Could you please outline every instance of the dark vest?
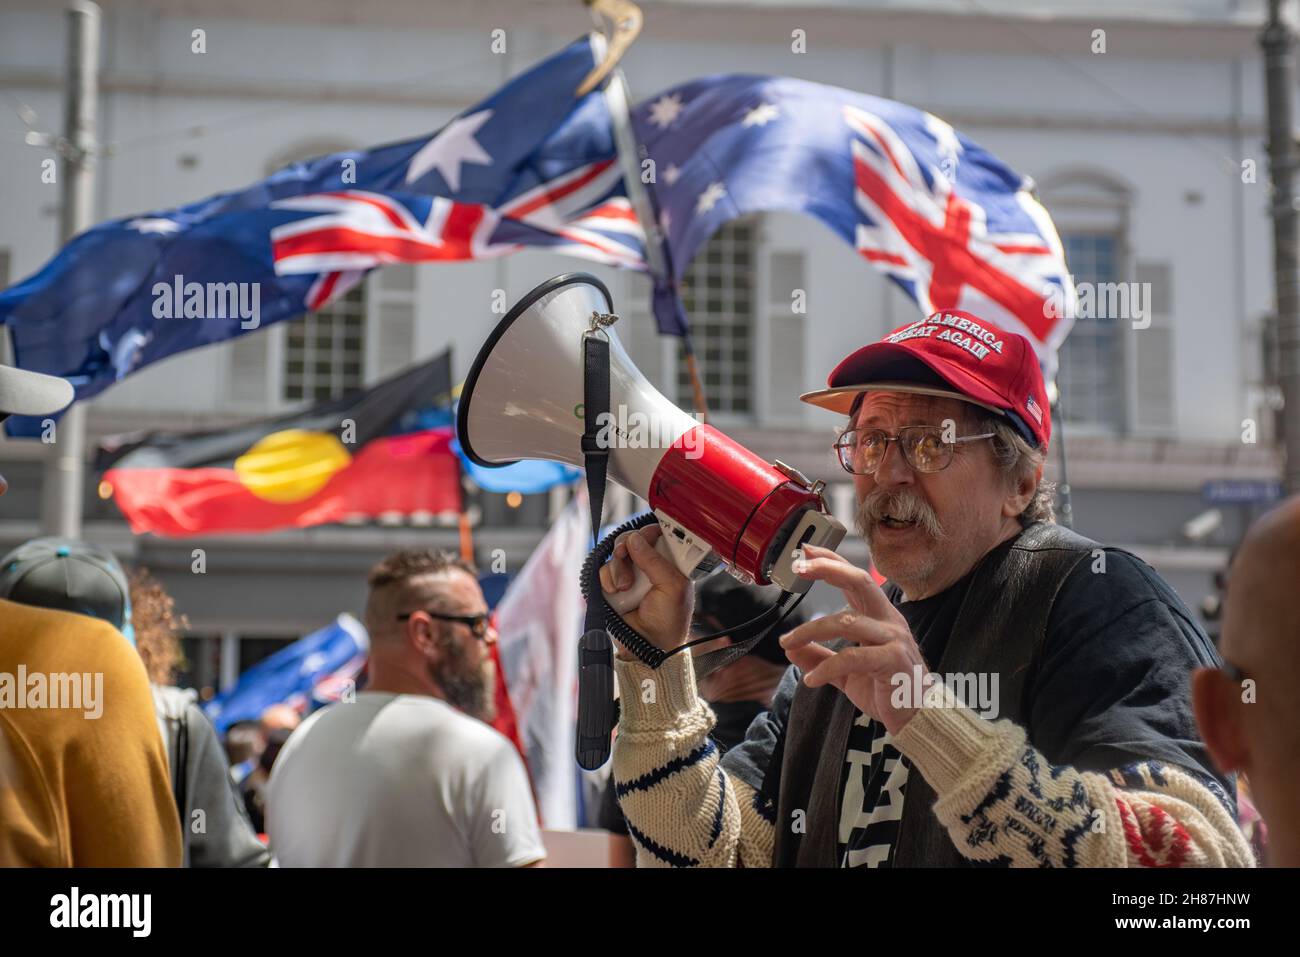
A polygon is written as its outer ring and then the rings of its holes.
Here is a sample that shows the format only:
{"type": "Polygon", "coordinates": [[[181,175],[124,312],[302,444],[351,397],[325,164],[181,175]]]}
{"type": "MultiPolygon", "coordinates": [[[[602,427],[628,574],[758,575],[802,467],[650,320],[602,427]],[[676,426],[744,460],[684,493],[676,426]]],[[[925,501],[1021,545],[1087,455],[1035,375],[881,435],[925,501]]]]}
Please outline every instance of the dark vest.
{"type": "MultiPolygon", "coordinates": [[[[941,660],[929,666],[937,674],[980,672],[999,675],[999,717],[1026,727],[1026,692],[1044,641],[1048,619],[1058,590],[1075,565],[1101,546],[1058,525],[1038,523],[1025,529],[1000,562],[981,562],[963,601],[941,660]]],[[[849,698],[831,685],[811,690],[800,682],[792,699],[783,743],[776,756],[780,769],[774,860],[776,866],[837,867],[840,788],[848,739],[856,710],[849,698]],[[804,833],[795,833],[795,821],[802,821],[804,833]]],[[[931,810],[937,795],[914,766],[908,776],[894,864],[899,867],[920,866],[952,867],[966,864],[931,810]]]]}

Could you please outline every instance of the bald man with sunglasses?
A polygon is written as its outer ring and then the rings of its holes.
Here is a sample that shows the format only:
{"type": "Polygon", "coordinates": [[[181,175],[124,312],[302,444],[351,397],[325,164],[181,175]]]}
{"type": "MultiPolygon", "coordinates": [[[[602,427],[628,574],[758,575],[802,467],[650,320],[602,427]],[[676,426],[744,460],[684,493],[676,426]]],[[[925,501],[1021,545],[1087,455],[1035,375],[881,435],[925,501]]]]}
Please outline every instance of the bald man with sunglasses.
{"type": "MultiPolygon", "coordinates": [[[[620,688],[654,686],[656,695],[624,695],[612,766],[620,801],[643,866],[1252,866],[1253,858],[1236,824],[1233,780],[1214,766],[1196,733],[1188,692],[1192,670],[1219,663],[1207,636],[1168,585],[1135,556],[1085,539],[1053,523],[1051,486],[1041,480],[1051,431],[1049,403],[1037,359],[1028,340],[968,313],[947,310],[903,327],[850,355],[830,374],[828,388],[803,400],[850,417],[833,450],[856,486],[857,523],[886,586],[833,552],[808,545],[796,572],[842,591],[845,610],[799,626],[781,639],[791,663],[769,711],[753,722],[744,741],[722,757],[707,736],[715,718],[698,695],[688,654],[676,654],[655,670],[619,649],[616,664],[620,688]]],[[[655,527],[624,535],[600,576],[606,592],[628,588],[638,567],[654,586],[627,622],[665,651],[685,642],[691,614],[690,583],[654,549],[655,527]]]]}
{"type": "Polygon", "coordinates": [[[523,762],[511,742],[486,723],[494,717],[495,672],[488,647],[498,639],[473,568],[452,555],[406,550],[384,560],[371,571],[365,619],[370,638],[369,683],[352,701],[343,701],[316,712],[293,733],[275,763],[268,788],[266,822],[272,848],[284,866],[516,867],[540,865],[545,856],[535,807],[523,762]]]}

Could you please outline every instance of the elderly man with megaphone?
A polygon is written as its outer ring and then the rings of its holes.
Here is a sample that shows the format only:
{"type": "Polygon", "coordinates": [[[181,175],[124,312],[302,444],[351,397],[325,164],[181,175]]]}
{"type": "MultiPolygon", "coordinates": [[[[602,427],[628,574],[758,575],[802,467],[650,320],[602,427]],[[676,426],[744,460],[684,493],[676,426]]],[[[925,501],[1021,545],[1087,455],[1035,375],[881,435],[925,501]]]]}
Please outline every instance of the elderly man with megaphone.
{"type": "MultiPolygon", "coordinates": [[[[1041,481],[1052,425],[1043,378],[1029,341],[968,313],[943,310],[852,353],[829,375],[828,388],[803,400],[850,417],[834,451],[855,482],[858,529],[886,585],[823,546],[803,545],[792,571],[841,590],[848,607],[796,628],[781,639],[792,664],[768,713],[756,719],[743,743],[722,756],[708,736],[715,718],[700,698],[689,654],[673,654],[653,668],[619,646],[615,665],[622,702],[612,771],[641,865],[694,866],[1250,866],[1255,862],[1235,823],[1234,781],[1216,770],[1196,732],[1188,688],[1193,668],[1219,663],[1211,642],[1170,587],[1146,563],[1121,550],[1096,544],[1053,523],[1050,484],[1041,481]]],[[[692,583],[657,547],[658,525],[624,533],[599,575],[604,591],[614,596],[645,576],[651,587],[624,621],[664,652],[686,643],[691,617],[692,583]]]]}

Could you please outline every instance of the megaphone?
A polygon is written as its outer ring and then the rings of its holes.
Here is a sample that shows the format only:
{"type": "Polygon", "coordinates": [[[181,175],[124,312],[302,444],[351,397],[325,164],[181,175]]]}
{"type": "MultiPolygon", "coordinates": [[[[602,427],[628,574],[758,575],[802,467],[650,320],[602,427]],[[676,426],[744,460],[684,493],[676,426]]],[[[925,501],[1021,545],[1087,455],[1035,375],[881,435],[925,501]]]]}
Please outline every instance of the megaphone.
{"type": "MultiPolygon", "coordinates": [[[[789,592],[805,592],[811,583],[793,573],[793,551],[806,542],[836,548],[846,529],[825,511],[822,482],[813,482],[783,463],[769,464],[712,426],[703,424],[664,397],[635,366],[612,329],[606,329],[610,342],[609,478],[648,502],[665,530],[661,540],[682,573],[690,575],[712,553],[743,579],[765,585],[774,582],[789,592]]],[[[484,466],[504,466],[520,459],[544,459],[583,468],[584,399],[583,336],[592,330],[593,316],[611,315],[614,303],[606,287],[592,275],[579,273],[558,276],[541,284],[518,302],[491,333],[475,360],[461,392],[457,422],[461,448],[472,461],[484,466]]],[[[649,583],[609,597],[611,605],[621,613],[637,606],[649,583]]]]}
{"type": "MultiPolygon", "coordinates": [[[[723,564],[739,579],[763,585],[777,583],[785,593],[805,593],[812,583],[792,570],[800,548],[806,544],[837,548],[846,530],[825,508],[822,482],[812,482],[789,466],[765,461],[714,427],[704,424],[669,401],[636,368],[611,327],[617,319],[608,289],[594,276],[577,272],[549,279],[524,296],[495,327],[476,357],[460,394],[457,427],[461,449],[472,461],[484,466],[504,466],[520,459],[545,459],[583,468],[592,449],[582,441],[591,432],[585,400],[589,369],[585,345],[593,336],[608,338],[609,409],[598,440],[610,479],[648,502],[663,530],[657,547],[688,577],[723,564]]],[[[634,587],[604,598],[619,616],[636,607],[651,586],[639,569],[634,587]]]]}

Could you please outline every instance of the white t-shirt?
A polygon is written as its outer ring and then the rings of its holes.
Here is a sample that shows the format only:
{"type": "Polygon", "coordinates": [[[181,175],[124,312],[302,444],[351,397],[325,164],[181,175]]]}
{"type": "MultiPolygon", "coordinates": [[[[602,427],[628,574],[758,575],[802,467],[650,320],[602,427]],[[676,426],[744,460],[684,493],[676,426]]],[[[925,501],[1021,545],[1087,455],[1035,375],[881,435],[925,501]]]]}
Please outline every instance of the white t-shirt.
{"type": "Polygon", "coordinates": [[[520,866],[546,857],[524,765],[512,744],[494,729],[433,697],[362,691],[353,702],[339,702],[314,713],[292,734],[277,757],[267,791],[266,827],[274,854],[283,866],[330,867],[348,866],[475,867],[520,866]]]}

